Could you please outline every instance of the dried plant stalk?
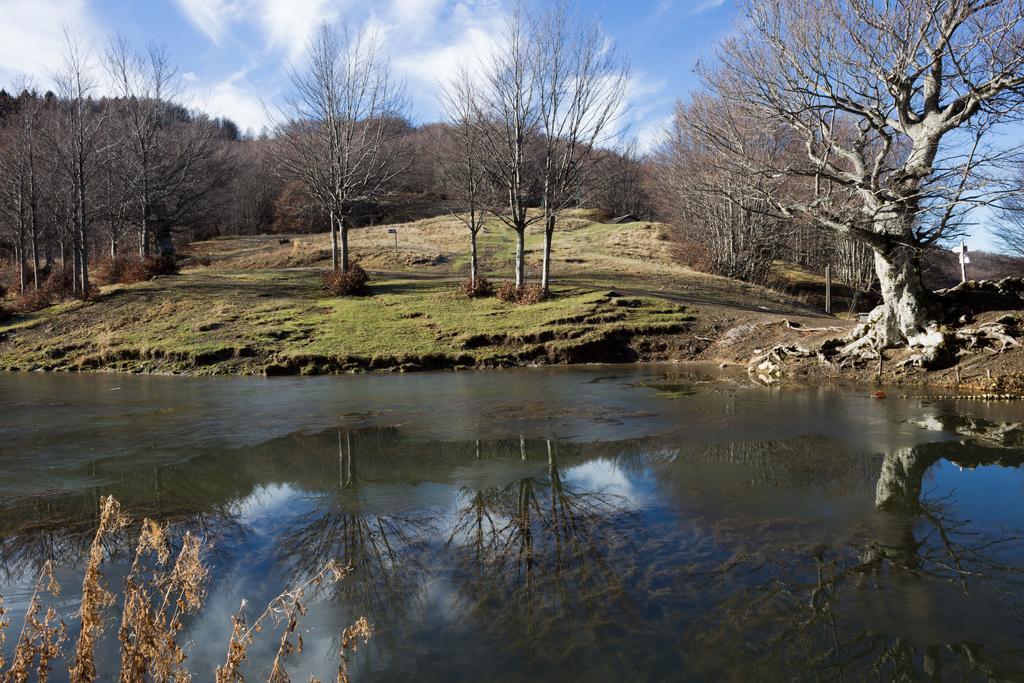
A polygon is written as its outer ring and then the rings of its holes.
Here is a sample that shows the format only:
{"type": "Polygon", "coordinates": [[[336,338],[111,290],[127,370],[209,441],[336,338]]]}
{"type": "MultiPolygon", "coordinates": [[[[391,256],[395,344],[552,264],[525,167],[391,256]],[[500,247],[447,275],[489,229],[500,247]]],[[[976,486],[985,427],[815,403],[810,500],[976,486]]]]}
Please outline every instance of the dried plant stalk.
{"type": "Polygon", "coordinates": [[[356,622],[348,627],[342,632],[340,650],[340,661],[337,678],[337,683],[351,683],[348,674],[348,668],[349,660],[347,652],[357,652],[359,640],[366,644],[373,633],[366,617],[360,617],[356,622]]]}
{"type": "MultiPolygon", "coordinates": [[[[243,599],[238,613],[231,618],[233,626],[225,663],[216,670],[216,683],[234,683],[245,681],[241,671],[249,647],[268,620],[277,625],[284,624],[268,681],[272,683],[286,683],[291,680],[284,665],[291,654],[301,652],[303,646],[302,637],[298,630],[300,618],[307,612],[303,599],[307,590],[325,583],[335,583],[345,577],[352,569],[341,567],[335,560],[327,563],[319,573],[300,585],[284,592],[272,599],[262,614],[248,627],[244,614],[246,603],[243,599]]],[[[364,617],[342,633],[341,663],[338,681],[347,681],[347,659],[344,652],[350,643],[354,646],[356,638],[364,634],[364,640],[369,638],[370,632],[369,624],[364,617]]]]}
{"type": "MultiPolygon", "coordinates": [[[[56,613],[52,608],[48,608],[42,619],[38,618],[42,608],[40,597],[44,591],[55,597],[59,595],[60,587],[54,576],[52,563],[47,560],[36,581],[9,670],[3,672],[4,659],[0,656],[0,679],[5,683],[23,683],[29,680],[34,670],[37,682],[44,683],[48,680],[50,669],[50,662],[60,656],[67,633],[66,625],[58,619],[56,613]]],[[[0,609],[0,630],[8,624],[3,619],[4,611],[0,609]]],[[[0,645],[4,641],[0,636],[0,645]]]]}
{"type": "Polygon", "coordinates": [[[147,675],[156,681],[189,680],[190,676],[184,667],[186,652],[175,640],[183,625],[183,617],[199,610],[205,597],[204,585],[209,573],[202,561],[202,544],[193,534],[186,533],[173,567],[167,571],[166,566],[170,556],[165,527],[147,518],[143,523],[132,565],[126,580],[121,626],[118,636],[121,646],[121,669],[120,680],[124,683],[146,679],[147,675]],[[152,555],[153,568],[147,573],[147,560],[152,555]]]}
{"type": "Polygon", "coordinates": [[[121,512],[120,504],[111,496],[101,498],[100,517],[99,524],[90,548],[83,581],[82,597],[79,612],[81,623],[81,629],[77,643],[74,663],[69,672],[71,680],[75,683],[91,683],[97,676],[94,660],[95,643],[103,632],[103,610],[112,605],[116,599],[102,584],[103,577],[100,568],[104,558],[103,542],[105,537],[122,529],[127,525],[128,520],[121,512]]]}
{"type": "MultiPolygon", "coordinates": [[[[184,535],[172,566],[168,567],[171,555],[166,527],[146,518],[142,524],[131,567],[126,578],[119,632],[121,683],[147,680],[176,683],[192,680],[185,666],[186,652],[175,640],[184,626],[184,618],[199,611],[205,598],[205,585],[209,572],[203,561],[204,544],[190,532],[184,535]]],[[[285,666],[288,656],[302,651],[303,643],[299,623],[306,610],[304,599],[308,591],[323,584],[339,582],[350,570],[331,560],[315,576],[274,598],[250,627],[245,620],[245,600],[233,620],[226,662],[216,670],[216,683],[234,683],[244,681],[241,669],[249,646],[268,621],[282,629],[268,682],[283,683],[291,680],[285,666]]],[[[104,540],[128,526],[129,521],[112,495],[101,499],[99,524],[91,544],[85,569],[79,614],[82,624],[68,678],[74,683],[92,682],[98,678],[94,657],[96,643],[103,633],[103,611],[114,604],[115,597],[103,584],[102,564],[105,558],[104,540]]],[[[40,597],[45,590],[56,596],[61,589],[54,577],[52,562],[47,562],[39,575],[10,664],[0,655],[0,683],[24,683],[33,677],[44,683],[48,680],[52,661],[60,656],[68,630],[51,607],[40,619],[43,607],[40,597]]],[[[356,652],[360,638],[365,644],[371,636],[370,623],[363,617],[342,632],[338,682],[348,683],[348,652],[356,652]]],[[[0,645],[4,644],[9,621],[0,595],[0,645]]]]}

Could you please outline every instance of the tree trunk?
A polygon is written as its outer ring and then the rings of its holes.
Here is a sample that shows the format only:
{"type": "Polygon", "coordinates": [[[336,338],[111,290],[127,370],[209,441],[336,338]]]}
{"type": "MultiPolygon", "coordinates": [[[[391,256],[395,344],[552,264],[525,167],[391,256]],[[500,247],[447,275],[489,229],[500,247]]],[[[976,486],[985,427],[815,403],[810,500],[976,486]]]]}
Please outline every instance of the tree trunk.
{"type": "Polygon", "coordinates": [[[921,506],[920,498],[924,474],[939,458],[921,455],[919,447],[909,447],[899,449],[885,456],[877,484],[875,503],[877,509],[909,513],[917,512],[921,506]]]}
{"type": "Polygon", "coordinates": [[[19,293],[24,294],[26,290],[26,266],[25,262],[24,249],[19,239],[19,243],[15,245],[15,251],[18,264],[19,293]]]}
{"type": "Polygon", "coordinates": [[[874,334],[877,342],[884,348],[904,345],[914,337],[939,323],[938,311],[933,296],[923,283],[920,264],[916,253],[902,245],[883,251],[876,248],[874,254],[876,272],[878,276],[883,300],[880,316],[875,324],[874,334]]]}
{"type": "Polygon", "coordinates": [[[515,273],[515,280],[517,289],[522,288],[525,284],[525,227],[516,229],[517,237],[515,273]]]}
{"type": "Polygon", "coordinates": [[[349,254],[348,235],[349,227],[344,215],[339,218],[339,229],[341,241],[341,264],[342,272],[348,273],[350,265],[349,260],[349,254]]]}
{"type": "Polygon", "coordinates": [[[475,230],[471,232],[471,261],[470,276],[471,288],[475,291],[477,286],[478,272],[477,232],[475,230]]]}
{"type": "Polygon", "coordinates": [[[73,235],[71,247],[73,258],[73,267],[72,290],[75,294],[80,291],[81,257],[81,251],[78,242],[78,237],[73,235]]]}
{"type": "Polygon", "coordinates": [[[40,269],[40,261],[38,245],[38,233],[35,222],[34,209],[31,226],[32,225],[30,238],[33,264],[33,280],[34,288],[38,290],[40,285],[39,275],[40,269]]]}
{"type": "Polygon", "coordinates": [[[141,203],[142,213],[140,231],[140,255],[143,259],[149,255],[149,235],[150,231],[148,218],[150,206],[148,175],[148,152],[143,148],[142,159],[142,190],[141,203]]]}
{"type": "Polygon", "coordinates": [[[87,237],[84,226],[81,228],[79,242],[80,240],[81,256],[80,258],[81,262],[80,270],[81,276],[81,292],[83,296],[88,296],[90,283],[89,279],[87,237]]]}
{"type": "Polygon", "coordinates": [[[330,215],[330,229],[332,245],[332,269],[336,271],[339,269],[339,254],[338,235],[336,229],[335,213],[331,210],[330,215]]]}
{"type": "Polygon", "coordinates": [[[545,295],[549,294],[551,259],[551,252],[553,235],[556,218],[553,214],[546,217],[545,224],[542,273],[542,290],[545,295]]]}

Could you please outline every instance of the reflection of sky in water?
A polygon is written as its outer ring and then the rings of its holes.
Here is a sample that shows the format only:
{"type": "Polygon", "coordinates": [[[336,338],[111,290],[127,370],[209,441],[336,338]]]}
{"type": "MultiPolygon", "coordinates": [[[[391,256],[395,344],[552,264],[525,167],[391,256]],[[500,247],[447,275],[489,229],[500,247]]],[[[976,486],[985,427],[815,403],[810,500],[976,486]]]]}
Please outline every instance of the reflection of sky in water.
{"type": "MultiPolygon", "coordinates": [[[[836,642],[875,632],[871,656],[848,669],[855,678],[879,662],[889,676],[899,654],[920,674],[930,656],[960,674],[967,659],[1001,673],[1019,670],[1024,587],[1011,569],[1024,563],[1020,543],[997,542],[1024,529],[1022,437],[1008,406],[907,400],[871,401],[862,392],[837,390],[773,391],[695,382],[696,394],[660,395],[656,380],[670,374],[674,387],[694,380],[674,369],[590,369],[248,382],[138,378],[0,378],[0,410],[11,416],[0,428],[11,453],[0,454],[3,558],[11,558],[20,540],[41,539],[50,518],[53,537],[69,547],[87,536],[88,517],[98,493],[115,492],[133,515],[169,515],[183,526],[198,518],[219,538],[206,610],[189,624],[190,656],[201,677],[224,658],[232,614],[245,597],[252,617],[318,552],[350,553],[369,564],[315,601],[303,622],[306,648],[291,671],[333,679],[339,630],[363,613],[377,624],[377,637],[355,657],[355,672],[369,680],[440,679],[805,676],[816,657],[816,676],[831,677],[830,640],[812,629],[823,618],[836,622],[836,642]],[[875,509],[880,473],[895,453],[914,471],[928,508],[885,513],[875,509]],[[972,574],[966,595],[943,543],[953,544],[972,574]],[[376,556],[344,534],[354,530],[379,544],[376,556]],[[52,431],[43,434],[38,415],[53,416],[52,431]],[[967,637],[980,649],[963,654],[967,637]]],[[[0,580],[16,624],[27,600],[30,578],[0,580]]],[[[81,575],[62,567],[61,611],[72,620],[81,575]]],[[[260,667],[273,658],[274,638],[263,637],[249,655],[260,667]]],[[[126,569],[120,561],[107,574],[115,586],[126,569]]],[[[108,639],[101,657],[114,657],[108,639]]],[[[17,556],[29,563],[38,549],[17,556]]]]}

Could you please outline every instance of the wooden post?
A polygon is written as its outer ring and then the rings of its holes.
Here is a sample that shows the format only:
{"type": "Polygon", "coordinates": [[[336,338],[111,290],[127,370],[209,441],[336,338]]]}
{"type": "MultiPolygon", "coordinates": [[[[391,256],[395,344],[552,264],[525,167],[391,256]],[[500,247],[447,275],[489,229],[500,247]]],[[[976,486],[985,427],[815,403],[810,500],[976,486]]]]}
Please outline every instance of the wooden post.
{"type": "Polygon", "coordinates": [[[832,307],[831,304],[831,268],[828,263],[825,267],[825,310],[826,314],[831,314],[832,307]]]}

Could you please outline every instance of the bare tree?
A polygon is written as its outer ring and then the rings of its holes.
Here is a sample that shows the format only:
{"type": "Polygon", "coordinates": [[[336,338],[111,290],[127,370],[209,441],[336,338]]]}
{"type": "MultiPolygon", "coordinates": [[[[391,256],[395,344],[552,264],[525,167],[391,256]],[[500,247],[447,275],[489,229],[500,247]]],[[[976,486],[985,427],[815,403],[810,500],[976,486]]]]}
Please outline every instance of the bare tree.
{"type": "Polygon", "coordinates": [[[357,203],[375,199],[387,193],[391,184],[405,168],[404,155],[399,139],[407,109],[404,85],[396,81],[374,35],[361,30],[355,36],[346,29],[339,32],[324,24],[309,43],[308,63],[304,71],[293,70],[290,75],[292,94],[279,113],[275,125],[275,156],[282,173],[288,178],[302,179],[309,191],[330,215],[332,239],[332,266],[347,271],[349,266],[348,237],[353,209],[357,203]],[[341,252],[339,258],[338,233],[341,237],[341,252]]]}
{"type": "Polygon", "coordinates": [[[678,104],[666,139],[655,157],[659,209],[662,215],[671,220],[690,249],[697,250],[696,259],[703,267],[716,274],[764,284],[770,276],[773,262],[780,257],[788,236],[786,222],[770,214],[771,201],[779,201],[778,193],[784,189],[764,177],[738,172],[733,166],[719,163],[715,148],[700,134],[707,120],[713,120],[720,136],[727,136],[731,146],[744,149],[748,155],[764,164],[777,164],[786,151],[786,139],[766,133],[749,122],[731,117],[716,98],[698,94],[689,105],[678,104]]]}
{"type": "Polygon", "coordinates": [[[540,126],[540,110],[537,105],[536,70],[534,66],[535,48],[523,10],[519,7],[507,21],[506,29],[494,54],[487,57],[480,64],[473,101],[475,112],[474,120],[484,150],[483,163],[488,176],[504,199],[504,208],[495,211],[496,217],[516,234],[515,284],[518,289],[525,285],[525,235],[527,228],[539,218],[528,214],[528,208],[538,185],[535,139],[540,126]]]}
{"type": "Polygon", "coordinates": [[[60,101],[56,134],[53,141],[57,159],[71,190],[71,211],[70,221],[75,262],[74,290],[86,295],[89,291],[88,245],[92,226],[98,217],[94,199],[95,187],[104,162],[105,147],[102,134],[106,116],[105,104],[93,99],[98,89],[91,50],[77,41],[71,34],[65,32],[66,48],[63,66],[54,76],[60,101]]]}
{"type": "Polygon", "coordinates": [[[995,227],[994,234],[1003,250],[1015,255],[1024,257],[1024,162],[1017,167],[1013,180],[1017,192],[1006,198],[1001,208],[999,221],[995,227]]]}
{"type": "Polygon", "coordinates": [[[540,160],[542,171],[541,197],[544,214],[544,243],[541,287],[546,294],[549,290],[552,240],[559,214],[566,208],[582,204],[581,194],[603,158],[597,151],[599,147],[615,145],[620,136],[619,122],[629,77],[629,65],[609,42],[599,25],[580,16],[571,0],[558,0],[553,7],[536,19],[532,28],[535,54],[533,63],[542,150],[540,160]]]}
{"type": "Polygon", "coordinates": [[[792,192],[785,201],[767,196],[777,217],[801,218],[871,245],[883,298],[862,341],[880,347],[922,342],[943,318],[943,312],[922,281],[918,252],[949,238],[963,224],[964,212],[1001,196],[994,172],[1007,153],[987,146],[995,126],[1020,118],[1024,95],[1024,0],[904,0],[880,3],[869,0],[744,0],[748,20],[737,35],[721,42],[717,63],[699,69],[712,90],[740,114],[763,127],[785,131],[804,152],[800,163],[773,164],[733,144],[712,120],[707,121],[703,133],[738,170],[780,182],[803,182],[808,189],[802,197],[792,192]]]}
{"type": "Polygon", "coordinates": [[[439,147],[443,157],[441,166],[447,192],[459,202],[462,212],[456,215],[469,231],[471,245],[470,282],[474,291],[478,285],[478,261],[477,238],[484,224],[488,180],[483,157],[484,153],[481,126],[474,102],[474,88],[473,77],[468,69],[462,67],[442,91],[442,102],[448,126],[439,131],[439,147]]]}
{"type": "Polygon", "coordinates": [[[164,160],[163,149],[165,130],[169,123],[171,100],[180,92],[175,79],[176,73],[165,47],[151,47],[146,54],[134,50],[126,37],[118,35],[112,38],[105,54],[105,65],[110,78],[115,85],[119,98],[116,104],[120,121],[125,127],[125,147],[124,170],[136,207],[134,212],[139,224],[139,254],[144,257],[149,255],[152,238],[151,227],[155,205],[161,201],[156,195],[157,175],[164,160]]]}

